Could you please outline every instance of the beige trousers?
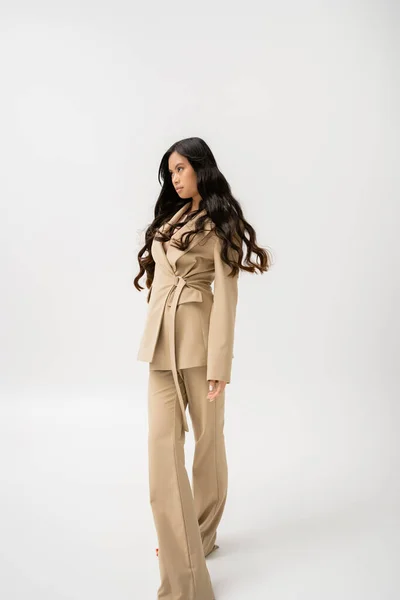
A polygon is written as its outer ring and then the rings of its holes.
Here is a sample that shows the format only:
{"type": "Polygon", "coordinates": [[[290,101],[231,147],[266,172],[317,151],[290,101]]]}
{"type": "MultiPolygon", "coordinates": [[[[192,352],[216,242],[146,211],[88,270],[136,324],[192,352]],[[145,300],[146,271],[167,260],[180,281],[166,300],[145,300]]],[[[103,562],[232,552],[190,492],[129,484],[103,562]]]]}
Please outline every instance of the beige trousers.
{"type": "Polygon", "coordinates": [[[150,501],[157,533],[159,552],[158,556],[161,582],[156,600],[214,600],[214,594],[205,558],[214,548],[217,528],[222,516],[226,500],[228,476],[224,434],[225,389],[212,403],[207,399],[208,385],[206,378],[206,365],[178,370],[179,382],[184,400],[185,410],[188,405],[194,434],[195,444],[191,487],[185,465],[184,445],[185,433],[176,388],[171,370],[149,370],[148,407],[148,444],[150,501]]]}

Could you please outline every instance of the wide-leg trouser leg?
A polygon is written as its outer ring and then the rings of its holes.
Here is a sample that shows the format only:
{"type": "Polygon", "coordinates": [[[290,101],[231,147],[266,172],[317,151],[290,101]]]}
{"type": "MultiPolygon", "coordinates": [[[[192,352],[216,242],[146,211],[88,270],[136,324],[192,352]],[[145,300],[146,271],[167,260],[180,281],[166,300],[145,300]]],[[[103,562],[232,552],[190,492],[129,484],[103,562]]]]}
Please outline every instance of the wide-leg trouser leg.
{"type": "MultiPolygon", "coordinates": [[[[185,465],[184,449],[185,435],[181,411],[171,370],[149,370],[148,411],[149,420],[148,443],[150,501],[158,538],[160,575],[161,583],[158,592],[158,600],[214,600],[212,585],[207,567],[191,488],[185,465]]],[[[185,384],[180,370],[179,380],[186,409],[188,402],[185,384]]]]}
{"type": "Polygon", "coordinates": [[[224,432],[225,396],[225,389],[212,403],[207,399],[208,387],[206,367],[196,367],[182,370],[188,395],[197,401],[189,402],[189,410],[193,427],[195,440],[195,448],[192,472],[192,486],[196,513],[200,529],[205,557],[213,550],[217,534],[217,528],[221,520],[227,498],[228,472],[224,432]]]}

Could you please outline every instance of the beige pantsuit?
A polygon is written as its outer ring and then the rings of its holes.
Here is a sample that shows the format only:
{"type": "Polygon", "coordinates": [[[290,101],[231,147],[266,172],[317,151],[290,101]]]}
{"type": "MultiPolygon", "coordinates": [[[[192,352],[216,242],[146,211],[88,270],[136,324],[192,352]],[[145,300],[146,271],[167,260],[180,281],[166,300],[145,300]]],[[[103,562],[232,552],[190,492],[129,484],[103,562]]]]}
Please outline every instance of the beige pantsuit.
{"type": "MultiPolygon", "coordinates": [[[[158,591],[158,600],[215,600],[205,558],[214,548],[217,527],[221,519],[227,495],[227,468],[224,434],[225,391],[212,402],[207,399],[208,379],[230,382],[233,354],[234,330],[238,292],[238,276],[228,277],[231,269],[221,258],[221,242],[214,230],[215,226],[209,217],[205,223],[205,230],[194,235],[187,249],[183,251],[173,246],[173,241],[192,229],[197,218],[206,213],[205,209],[174,233],[166,253],[160,241],[153,240],[152,253],[155,263],[154,279],[150,291],[147,317],[137,359],[149,362],[148,415],[149,434],[148,442],[150,499],[158,538],[161,584],[158,591]],[[184,454],[185,432],[189,430],[187,420],[187,411],[190,415],[195,439],[195,451],[192,474],[192,490],[185,467],[184,454]],[[214,293],[210,287],[214,282],[214,293]]],[[[188,210],[191,202],[186,202],[160,230],[165,231],[188,210]]]]}

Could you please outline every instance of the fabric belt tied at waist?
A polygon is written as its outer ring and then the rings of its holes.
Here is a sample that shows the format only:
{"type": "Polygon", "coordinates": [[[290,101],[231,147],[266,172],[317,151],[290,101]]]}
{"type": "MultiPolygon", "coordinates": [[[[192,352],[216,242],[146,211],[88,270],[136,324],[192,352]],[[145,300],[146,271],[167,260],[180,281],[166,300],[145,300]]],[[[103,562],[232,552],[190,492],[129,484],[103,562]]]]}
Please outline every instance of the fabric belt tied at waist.
{"type": "MultiPolygon", "coordinates": [[[[176,364],[175,329],[175,320],[176,310],[179,303],[179,298],[183,289],[187,285],[189,288],[190,286],[182,276],[176,276],[172,289],[176,289],[171,303],[170,317],[169,340],[170,350],[171,368],[176,388],[182,415],[183,424],[185,431],[189,431],[186,416],[184,402],[180,386],[176,364]]],[[[201,300],[201,292],[196,299],[201,300]]]]}

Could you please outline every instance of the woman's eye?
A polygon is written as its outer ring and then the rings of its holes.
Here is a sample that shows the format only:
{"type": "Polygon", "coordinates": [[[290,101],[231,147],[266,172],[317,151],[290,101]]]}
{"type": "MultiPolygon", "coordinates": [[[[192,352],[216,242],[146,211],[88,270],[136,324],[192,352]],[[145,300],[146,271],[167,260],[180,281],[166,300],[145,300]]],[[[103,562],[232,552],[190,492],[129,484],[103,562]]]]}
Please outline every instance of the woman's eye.
{"type": "MultiPolygon", "coordinates": [[[[178,171],[184,168],[182,167],[178,167],[177,170],[178,171]]],[[[170,174],[171,178],[173,174],[171,171],[170,174]]]]}

